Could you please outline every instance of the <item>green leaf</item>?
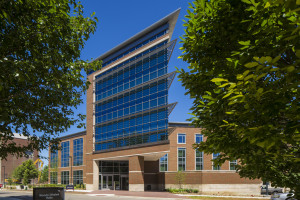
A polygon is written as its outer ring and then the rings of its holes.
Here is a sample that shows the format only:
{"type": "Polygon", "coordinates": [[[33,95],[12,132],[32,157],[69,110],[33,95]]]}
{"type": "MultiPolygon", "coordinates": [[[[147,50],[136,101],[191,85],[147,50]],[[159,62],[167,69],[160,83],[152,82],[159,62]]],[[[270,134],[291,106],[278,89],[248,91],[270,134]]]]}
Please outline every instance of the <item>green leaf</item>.
{"type": "Polygon", "coordinates": [[[232,93],[228,93],[221,98],[223,99],[229,97],[232,93]]]}
{"type": "Polygon", "coordinates": [[[258,65],[258,63],[256,62],[252,62],[245,64],[245,67],[250,68],[252,68],[258,65]]]}
{"type": "Polygon", "coordinates": [[[288,72],[291,72],[295,70],[295,67],[294,66],[290,66],[286,68],[288,72]]]}
{"type": "Polygon", "coordinates": [[[266,8],[270,7],[270,4],[271,3],[267,2],[264,8],[266,8]]]}
{"type": "Polygon", "coordinates": [[[242,74],[238,74],[236,78],[238,79],[236,80],[243,80],[244,76],[242,74]]]}
{"type": "Polygon", "coordinates": [[[239,41],[239,44],[246,46],[250,45],[250,40],[246,41],[239,41]]]}
{"type": "Polygon", "coordinates": [[[214,78],[210,80],[212,81],[210,82],[225,82],[223,81],[228,82],[228,80],[227,79],[219,78],[214,78]]]}
{"type": "Polygon", "coordinates": [[[244,81],[246,81],[254,77],[254,75],[253,74],[246,76],[244,79],[244,81]]]}
{"type": "MultiPolygon", "coordinates": [[[[223,88],[228,85],[229,85],[229,83],[225,83],[223,84],[218,87],[223,88]]],[[[0,89],[1,89],[1,88],[0,87],[0,89]]]]}
{"type": "Polygon", "coordinates": [[[228,99],[231,100],[232,100],[243,97],[245,95],[240,94],[235,96],[234,96],[228,99]]]}
{"type": "Polygon", "coordinates": [[[263,88],[260,88],[256,91],[259,93],[263,93],[263,88]]]}
{"type": "Polygon", "coordinates": [[[213,98],[212,97],[207,95],[203,95],[202,98],[205,99],[213,100],[213,98]]]}

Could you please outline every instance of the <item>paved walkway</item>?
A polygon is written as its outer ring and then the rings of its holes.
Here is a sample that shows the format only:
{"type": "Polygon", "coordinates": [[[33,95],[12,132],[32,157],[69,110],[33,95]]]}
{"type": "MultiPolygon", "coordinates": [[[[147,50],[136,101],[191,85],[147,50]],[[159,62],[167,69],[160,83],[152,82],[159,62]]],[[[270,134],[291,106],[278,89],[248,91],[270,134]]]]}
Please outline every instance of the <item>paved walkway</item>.
{"type": "Polygon", "coordinates": [[[185,198],[174,194],[166,192],[158,192],[160,191],[154,192],[150,191],[140,192],[124,191],[116,190],[98,190],[87,193],[90,194],[97,196],[103,196],[107,195],[109,196],[113,195],[118,196],[129,196],[144,197],[169,198],[176,199],[180,199],[185,198]]]}

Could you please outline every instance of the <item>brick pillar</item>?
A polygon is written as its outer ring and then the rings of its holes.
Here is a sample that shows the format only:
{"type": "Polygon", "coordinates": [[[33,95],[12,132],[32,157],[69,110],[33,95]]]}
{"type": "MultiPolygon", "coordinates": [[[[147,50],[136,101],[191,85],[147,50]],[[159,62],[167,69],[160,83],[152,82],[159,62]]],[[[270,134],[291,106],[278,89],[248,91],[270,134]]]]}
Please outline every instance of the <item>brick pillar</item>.
{"type": "Polygon", "coordinates": [[[142,156],[134,156],[129,158],[129,191],[144,191],[144,157],[142,156]]]}

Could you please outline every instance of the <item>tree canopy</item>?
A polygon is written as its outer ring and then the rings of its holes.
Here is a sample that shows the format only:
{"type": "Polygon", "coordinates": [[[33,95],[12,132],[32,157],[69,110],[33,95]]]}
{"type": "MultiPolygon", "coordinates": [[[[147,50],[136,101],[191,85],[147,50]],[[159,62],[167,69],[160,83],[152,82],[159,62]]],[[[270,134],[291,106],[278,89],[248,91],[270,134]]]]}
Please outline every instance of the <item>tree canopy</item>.
{"type": "Polygon", "coordinates": [[[34,162],[30,159],[24,162],[16,168],[14,169],[13,174],[13,178],[20,180],[22,180],[22,183],[25,185],[27,185],[30,181],[32,179],[38,178],[38,173],[39,173],[37,168],[35,167],[34,162]]]}
{"type": "Polygon", "coordinates": [[[212,0],[208,1],[199,0],[190,5],[185,23],[185,33],[182,37],[182,59],[190,64],[188,70],[179,70],[179,77],[188,94],[194,99],[191,120],[194,126],[203,128],[203,134],[207,137],[207,141],[195,146],[198,150],[207,153],[220,153],[214,164],[223,164],[226,160],[238,160],[237,171],[243,177],[254,179],[258,178],[270,182],[275,186],[292,188],[299,198],[300,186],[300,138],[299,129],[300,111],[299,107],[300,53],[300,2],[295,0],[212,0]]]}
{"type": "Polygon", "coordinates": [[[2,0],[0,4],[0,87],[0,157],[5,159],[9,153],[19,156],[24,156],[24,152],[36,149],[41,150],[47,148],[50,140],[53,149],[57,148],[58,142],[55,136],[65,131],[72,125],[82,126],[85,116],[81,114],[75,115],[74,111],[83,101],[82,96],[89,85],[83,73],[91,69],[95,70],[100,67],[98,62],[89,63],[80,59],[80,53],[84,46],[85,42],[96,29],[97,17],[83,17],[83,6],[77,0],[51,0],[47,1],[39,0],[32,1],[12,0],[2,0]],[[29,146],[19,146],[13,141],[13,131],[29,137],[29,146]]]}

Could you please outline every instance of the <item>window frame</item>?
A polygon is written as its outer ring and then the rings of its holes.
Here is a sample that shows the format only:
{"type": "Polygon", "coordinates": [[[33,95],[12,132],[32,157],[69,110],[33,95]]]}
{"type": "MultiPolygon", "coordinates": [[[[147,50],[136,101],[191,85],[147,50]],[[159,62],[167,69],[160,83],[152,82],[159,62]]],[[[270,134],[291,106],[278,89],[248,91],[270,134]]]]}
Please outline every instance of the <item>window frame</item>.
{"type": "Polygon", "coordinates": [[[59,165],[63,168],[71,166],[70,165],[70,157],[69,159],[70,155],[70,144],[71,144],[70,140],[66,140],[68,141],[61,142],[61,148],[62,146],[61,153],[61,157],[60,155],[61,159],[61,163],[60,164],[62,165],[59,165]],[[67,144],[68,142],[68,156],[63,156],[64,148],[63,149],[62,144],[63,144],[65,143],[67,144]],[[65,159],[63,159],[63,157],[67,157],[68,163],[67,161],[68,165],[65,166],[65,159]]]}
{"type": "Polygon", "coordinates": [[[79,137],[81,138],[77,138],[73,140],[73,159],[72,163],[73,161],[72,165],[75,166],[82,166],[83,164],[83,159],[84,161],[83,156],[84,141],[83,137],[79,137]],[[76,140],[76,148],[83,146],[82,147],[82,148],[79,152],[78,149],[75,149],[75,143],[74,143],[76,140]],[[77,153],[82,153],[82,155],[80,157],[77,155],[74,154],[79,154],[77,153]],[[77,163],[79,163],[77,162],[81,161],[81,164],[78,165],[77,163]],[[77,143],[80,142],[80,144],[77,143]]]}
{"type": "Polygon", "coordinates": [[[237,160],[232,160],[234,161],[229,161],[229,170],[231,171],[235,171],[236,170],[237,160]],[[231,164],[234,163],[235,164],[234,169],[231,169],[231,164]]]}
{"type": "Polygon", "coordinates": [[[164,172],[168,171],[168,153],[166,154],[162,157],[159,159],[159,172],[164,172]],[[166,170],[165,171],[161,171],[161,165],[166,165],[166,170]],[[161,159],[164,157],[166,156],[166,161],[163,161],[167,163],[161,163],[161,159]]]}
{"type": "Polygon", "coordinates": [[[186,144],[186,133],[177,133],[177,144],[186,144]],[[179,143],[179,138],[180,136],[184,136],[184,143],[179,143]]]}
{"type": "Polygon", "coordinates": [[[178,147],[177,150],[177,171],[179,171],[179,155],[178,157],[179,150],[183,150],[183,148],[185,153],[184,156],[184,161],[185,159],[184,166],[184,170],[181,171],[186,171],[186,148],[184,147],[178,147]]]}
{"type": "Polygon", "coordinates": [[[64,185],[69,185],[70,183],[70,171],[61,171],[61,184],[64,185]],[[65,180],[69,183],[66,184],[62,183],[63,179],[63,177],[67,176],[62,174],[65,173],[68,172],[68,179],[65,180]]]}
{"type": "MultiPolygon", "coordinates": [[[[219,164],[215,170],[214,166],[214,162],[212,161],[212,166],[212,170],[217,171],[221,170],[221,166],[219,164]]],[[[213,152],[212,156],[212,160],[214,159],[215,159],[214,156],[215,152],[214,154],[213,152]]],[[[219,156],[220,153],[216,153],[217,154],[218,154],[217,157],[219,156]]]]}
{"type": "Polygon", "coordinates": [[[201,141],[199,142],[203,142],[203,134],[199,133],[195,133],[195,143],[197,143],[197,136],[200,136],[201,137],[201,141]]]}
{"type": "Polygon", "coordinates": [[[204,170],[204,153],[202,152],[200,152],[202,156],[202,169],[198,170],[197,169],[197,151],[199,150],[195,150],[195,171],[200,171],[204,170]]]}

